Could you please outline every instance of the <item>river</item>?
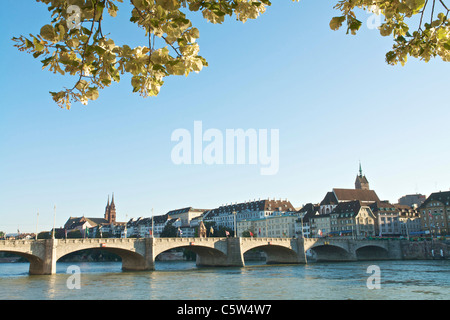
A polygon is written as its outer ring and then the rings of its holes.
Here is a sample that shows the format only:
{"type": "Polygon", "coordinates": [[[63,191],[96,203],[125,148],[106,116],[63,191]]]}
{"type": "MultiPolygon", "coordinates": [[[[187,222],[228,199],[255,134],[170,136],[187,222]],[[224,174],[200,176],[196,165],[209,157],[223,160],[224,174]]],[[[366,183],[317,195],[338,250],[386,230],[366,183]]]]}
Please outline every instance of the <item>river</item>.
{"type": "Polygon", "coordinates": [[[323,263],[313,263],[305,265],[269,265],[253,262],[242,268],[197,268],[194,262],[183,261],[177,262],[156,262],[156,270],[145,272],[122,272],[120,262],[57,263],[57,274],[49,276],[30,276],[28,273],[29,263],[0,263],[0,300],[20,299],[33,300],[87,299],[92,300],[104,299],[163,300],[292,300],[325,299],[329,300],[346,299],[364,300],[369,299],[423,300],[430,299],[447,300],[450,296],[450,260],[415,260],[413,261],[390,261],[323,263]],[[369,276],[376,275],[367,269],[372,265],[378,266],[379,288],[369,289],[367,285],[369,276]],[[78,275],[79,289],[75,288],[70,289],[67,284],[78,275]],[[79,269],[80,273],[68,274],[66,270],[74,265],[79,269]]]}

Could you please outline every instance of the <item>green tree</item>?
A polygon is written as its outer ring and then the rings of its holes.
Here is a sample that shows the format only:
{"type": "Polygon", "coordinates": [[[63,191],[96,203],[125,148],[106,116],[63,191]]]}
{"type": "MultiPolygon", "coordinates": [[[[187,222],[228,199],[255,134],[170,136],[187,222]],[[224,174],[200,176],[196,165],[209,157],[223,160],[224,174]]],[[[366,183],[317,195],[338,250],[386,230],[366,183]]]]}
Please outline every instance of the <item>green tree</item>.
{"type": "MultiPolygon", "coordinates": [[[[238,21],[245,22],[249,19],[255,19],[271,5],[270,0],[130,0],[131,7],[130,22],[135,24],[145,32],[146,41],[142,45],[133,48],[126,44],[120,45],[110,38],[102,26],[103,19],[116,17],[122,0],[35,0],[47,5],[53,19],[41,28],[39,33],[26,36],[14,37],[15,45],[20,51],[25,51],[40,59],[44,68],[55,73],[74,76],[74,86],[57,92],[50,92],[54,101],[61,107],[69,109],[72,102],[78,101],[85,105],[90,100],[97,100],[100,90],[120,80],[122,74],[130,73],[132,90],[145,97],[158,95],[165,77],[173,75],[188,75],[192,72],[198,72],[208,65],[205,59],[198,54],[200,49],[196,41],[200,36],[200,32],[186,16],[191,12],[201,12],[205,19],[215,24],[224,22],[226,16],[235,16],[238,21]]],[[[347,26],[347,33],[355,34],[362,27],[362,19],[358,19],[356,14],[365,11],[384,15],[379,29],[382,36],[392,35],[394,39],[393,49],[386,54],[386,60],[388,64],[405,63],[409,55],[427,61],[436,56],[440,56],[445,62],[450,60],[450,28],[448,16],[449,6],[442,0],[339,0],[334,8],[342,13],[330,21],[330,28],[337,31],[345,22],[347,26]],[[410,24],[417,25],[415,30],[410,29],[410,24]]]]}
{"type": "MultiPolygon", "coordinates": [[[[204,220],[204,224],[206,229],[206,233],[207,237],[217,237],[215,229],[216,229],[216,222],[205,222],[204,220]],[[212,231],[211,233],[211,229],[212,227],[212,231]]],[[[196,228],[196,231],[195,236],[198,236],[198,231],[196,228]]]]}
{"type": "Polygon", "coordinates": [[[111,232],[102,232],[102,238],[112,238],[113,236],[111,232]]]}
{"type": "Polygon", "coordinates": [[[73,230],[75,231],[68,232],[67,237],[68,239],[81,238],[83,237],[81,231],[79,230],[73,230]]]}
{"type": "Polygon", "coordinates": [[[229,235],[232,236],[234,235],[234,230],[231,230],[233,229],[222,226],[217,227],[215,228],[213,236],[216,237],[226,237],[226,233],[228,230],[229,235]]]}
{"type": "Polygon", "coordinates": [[[51,239],[52,236],[50,231],[43,231],[39,233],[38,234],[38,239],[51,239]]]}
{"type": "Polygon", "coordinates": [[[170,237],[176,237],[178,236],[177,232],[177,228],[172,225],[173,224],[166,224],[166,225],[160,235],[161,238],[170,237]]]}
{"type": "Polygon", "coordinates": [[[256,234],[250,230],[247,230],[242,233],[242,237],[256,237],[256,234]],[[253,235],[250,234],[251,231],[253,235]]]}

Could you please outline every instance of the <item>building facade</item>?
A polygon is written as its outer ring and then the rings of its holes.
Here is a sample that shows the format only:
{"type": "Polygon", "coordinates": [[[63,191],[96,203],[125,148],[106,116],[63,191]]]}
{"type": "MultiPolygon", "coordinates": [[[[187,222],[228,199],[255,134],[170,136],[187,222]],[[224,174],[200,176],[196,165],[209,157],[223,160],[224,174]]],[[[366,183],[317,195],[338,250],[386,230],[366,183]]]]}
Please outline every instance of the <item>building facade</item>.
{"type": "Polygon", "coordinates": [[[196,209],[191,207],[188,207],[184,208],[172,210],[166,213],[172,218],[179,218],[181,223],[181,227],[190,227],[191,221],[192,220],[201,216],[202,216],[205,211],[209,211],[206,209],[196,209]]]}
{"type": "Polygon", "coordinates": [[[270,237],[291,238],[297,236],[295,229],[296,220],[299,218],[297,213],[283,213],[279,212],[281,213],[271,215],[264,218],[258,219],[243,219],[237,222],[237,235],[241,237],[243,236],[245,232],[249,232],[250,235],[257,237],[270,237]]]}
{"type": "Polygon", "coordinates": [[[321,237],[328,236],[331,231],[331,213],[327,214],[317,214],[309,218],[310,226],[310,231],[311,237],[315,238],[316,237],[321,237]]]}
{"type": "Polygon", "coordinates": [[[353,238],[363,238],[377,235],[376,234],[376,217],[368,205],[364,205],[361,201],[357,200],[356,201],[342,202],[337,206],[330,215],[330,236],[350,236],[353,238]]]}
{"type": "Polygon", "coordinates": [[[297,237],[301,237],[308,238],[312,237],[310,219],[314,217],[315,215],[319,215],[320,206],[312,204],[313,203],[308,203],[301,208],[297,212],[298,218],[294,226],[297,237]]]}
{"type": "Polygon", "coordinates": [[[204,212],[204,222],[214,222],[217,227],[224,227],[234,231],[235,223],[245,220],[253,220],[264,219],[267,217],[280,215],[282,213],[294,213],[296,210],[288,200],[274,200],[266,199],[268,200],[247,201],[249,202],[231,204],[223,206],[204,212]]]}
{"type": "Polygon", "coordinates": [[[401,236],[401,228],[399,216],[399,210],[393,205],[385,201],[380,202],[376,202],[370,205],[370,208],[377,218],[376,231],[377,236],[384,237],[397,237],[401,236]]]}
{"type": "Polygon", "coordinates": [[[395,204],[394,205],[399,212],[399,218],[401,231],[401,235],[408,238],[412,236],[419,236],[423,234],[423,233],[419,211],[407,205],[395,204]]]}
{"type": "Polygon", "coordinates": [[[421,217],[421,224],[422,230],[431,235],[436,236],[447,235],[449,234],[450,216],[450,191],[445,192],[436,192],[431,194],[422,204],[418,209],[421,217]]]}

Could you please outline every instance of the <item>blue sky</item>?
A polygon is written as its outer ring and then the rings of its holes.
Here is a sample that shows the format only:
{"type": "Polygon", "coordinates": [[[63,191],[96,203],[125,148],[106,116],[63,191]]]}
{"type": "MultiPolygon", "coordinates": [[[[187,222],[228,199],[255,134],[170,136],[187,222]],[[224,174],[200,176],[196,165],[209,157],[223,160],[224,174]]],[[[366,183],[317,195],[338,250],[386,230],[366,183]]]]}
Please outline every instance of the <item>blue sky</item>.
{"type": "MultiPolygon", "coordinates": [[[[333,1],[277,1],[259,18],[242,24],[230,17],[222,26],[204,22],[197,14],[190,18],[200,31],[200,53],[209,63],[209,67],[188,77],[167,78],[159,96],[145,99],[133,93],[128,76],[123,76],[121,82],[101,91],[99,99],[86,105],[73,104],[70,111],[60,109],[51,99],[49,92],[73,85],[73,80],[42,71],[40,62],[13,47],[12,37],[37,32],[50,20],[46,6],[40,3],[6,0],[0,13],[1,77],[0,138],[0,230],[8,232],[35,232],[36,212],[40,211],[39,230],[49,230],[53,224],[53,205],[57,207],[56,226],[62,226],[69,216],[103,217],[108,194],[115,193],[118,220],[151,215],[151,208],[157,214],[184,207],[213,208],[226,203],[262,198],[287,198],[297,207],[309,202],[319,202],[331,188],[353,188],[360,160],[371,187],[381,198],[395,202],[403,195],[417,192],[428,195],[432,192],[450,189],[449,121],[450,107],[447,97],[449,65],[438,59],[425,63],[411,58],[404,67],[387,65],[383,57],[393,44],[391,38],[384,38],[364,25],[356,36],[330,30],[328,21],[338,13],[332,9],[333,1]],[[175,165],[171,160],[171,150],[177,144],[170,140],[172,132],[180,127],[193,131],[194,121],[202,121],[203,129],[278,129],[280,134],[279,172],[274,176],[262,176],[257,165],[175,165]]],[[[126,20],[129,13],[128,5],[121,5],[118,17],[105,22],[103,29],[121,44],[137,45],[146,43],[142,32],[126,20]]]]}

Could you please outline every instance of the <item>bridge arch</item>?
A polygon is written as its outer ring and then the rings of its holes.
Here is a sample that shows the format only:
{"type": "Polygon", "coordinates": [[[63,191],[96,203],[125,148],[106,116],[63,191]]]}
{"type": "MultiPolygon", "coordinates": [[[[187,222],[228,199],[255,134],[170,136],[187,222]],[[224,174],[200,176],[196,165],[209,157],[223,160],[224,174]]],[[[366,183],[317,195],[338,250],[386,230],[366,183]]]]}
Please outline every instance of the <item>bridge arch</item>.
{"type": "Polygon", "coordinates": [[[146,270],[142,267],[139,267],[145,265],[146,261],[145,257],[141,253],[134,252],[128,249],[109,247],[101,248],[98,246],[94,246],[88,247],[89,246],[69,252],[65,252],[64,254],[60,254],[55,258],[57,263],[61,258],[65,257],[70,254],[87,250],[99,250],[112,253],[120,257],[122,262],[122,271],[131,271],[146,270]]]}
{"type": "Polygon", "coordinates": [[[355,260],[355,257],[345,248],[341,246],[332,244],[318,244],[311,247],[310,248],[315,254],[316,261],[346,261],[355,260]]]}
{"type": "Polygon", "coordinates": [[[6,250],[2,249],[0,252],[5,252],[13,254],[23,258],[27,260],[30,264],[29,269],[29,273],[32,274],[40,274],[43,267],[44,263],[43,259],[33,254],[28,253],[20,251],[10,250],[6,250]]]}
{"type": "Polygon", "coordinates": [[[355,250],[356,258],[359,260],[382,260],[389,259],[389,253],[387,249],[382,246],[374,245],[364,245],[362,246],[361,246],[355,250]]]}
{"type": "Polygon", "coordinates": [[[159,245],[155,245],[153,251],[153,257],[155,258],[160,254],[168,251],[169,250],[180,248],[188,249],[196,254],[196,262],[197,266],[223,266],[227,265],[227,239],[207,238],[195,238],[190,239],[182,238],[158,238],[154,241],[159,245]]]}
{"type": "Polygon", "coordinates": [[[254,249],[260,250],[264,252],[266,256],[266,264],[295,264],[299,263],[304,262],[304,254],[301,249],[301,253],[298,249],[298,243],[297,239],[283,238],[241,238],[241,248],[242,256],[247,252],[254,249]]]}
{"type": "Polygon", "coordinates": [[[55,259],[56,261],[69,254],[85,250],[100,250],[112,253],[120,257],[122,261],[122,270],[127,271],[133,271],[148,270],[149,266],[152,267],[154,261],[149,261],[145,255],[146,251],[146,247],[145,240],[141,241],[135,241],[135,239],[116,239],[112,238],[110,239],[73,239],[59,240],[58,248],[56,251],[55,259]]]}
{"type": "Polygon", "coordinates": [[[266,244],[264,245],[259,245],[248,249],[242,252],[243,256],[247,252],[254,249],[260,250],[264,252],[266,256],[266,264],[289,264],[298,263],[298,256],[297,252],[290,248],[280,245],[273,244],[273,245],[266,244]]]}

